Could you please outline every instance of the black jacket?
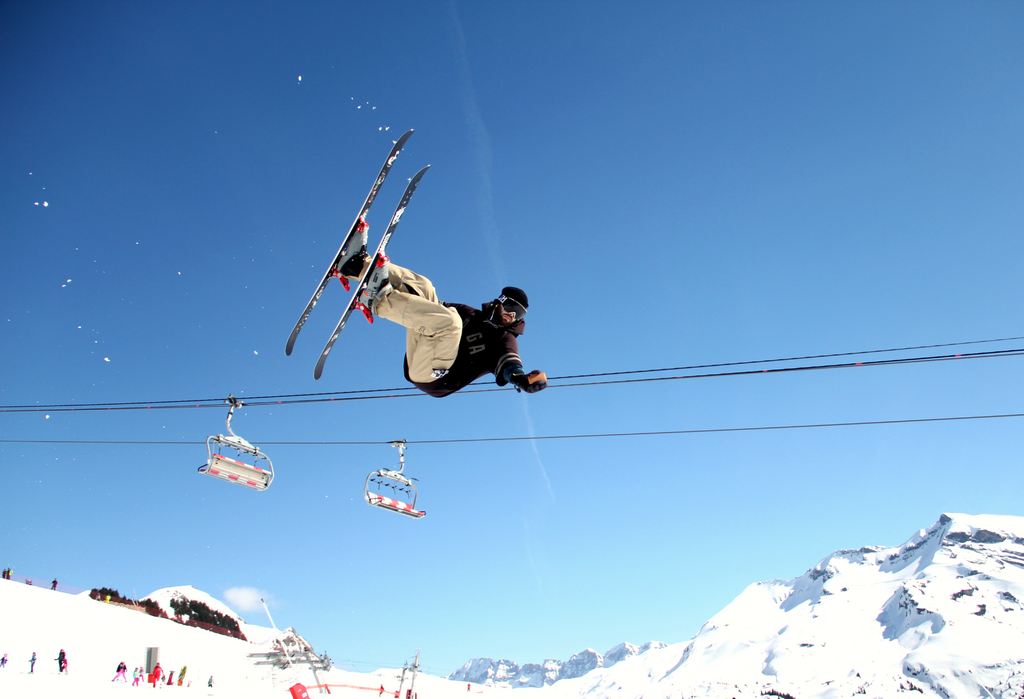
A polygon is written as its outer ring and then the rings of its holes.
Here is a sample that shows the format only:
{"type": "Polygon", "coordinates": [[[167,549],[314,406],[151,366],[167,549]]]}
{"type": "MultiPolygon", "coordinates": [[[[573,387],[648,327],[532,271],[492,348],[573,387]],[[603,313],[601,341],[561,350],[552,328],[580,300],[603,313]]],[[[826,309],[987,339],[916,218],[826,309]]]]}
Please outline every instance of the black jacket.
{"type": "Polygon", "coordinates": [[[488,373],[495,374],[497,385],[502,386],[507,384],[502,375],[505,368],[511,364],[523,365],[518,353],[517,336],[524,334],[526,320],[520,319],[506,328],[488,322],[494,303],[484,304],[481,310],[463,304],[443,303],[447,307],[455,309],[463,320],[463,328],[457,358],[445,376],[430,383],[416,383],[411,381],[408,371],[408,362],[405,363],[405,377],[422,391],[434,397],[444,397],[459,390],[488,373]]]}

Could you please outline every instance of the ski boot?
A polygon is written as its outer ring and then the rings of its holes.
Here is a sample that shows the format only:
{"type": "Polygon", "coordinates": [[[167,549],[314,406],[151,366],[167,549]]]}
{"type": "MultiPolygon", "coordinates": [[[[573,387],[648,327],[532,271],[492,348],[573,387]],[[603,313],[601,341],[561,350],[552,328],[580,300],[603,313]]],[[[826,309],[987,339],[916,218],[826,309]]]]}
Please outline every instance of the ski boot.
{"type": "Polygon", "coordinates": [[[367,256],[368,222],[360,218],[342,250],[339,254],[334,267],[333,276],[339,279],[346,291],[350,290],[349,278],[360,278],[367,256]]]}
{"type": "Polygon", "coordinates": [[[356,307],[364,313],[372,324],[372,314],[377,313],[377,305],[394,289],[389,282],[389,258],[385,255],[381,255],[375,265],[359,294],[356,307]]]}

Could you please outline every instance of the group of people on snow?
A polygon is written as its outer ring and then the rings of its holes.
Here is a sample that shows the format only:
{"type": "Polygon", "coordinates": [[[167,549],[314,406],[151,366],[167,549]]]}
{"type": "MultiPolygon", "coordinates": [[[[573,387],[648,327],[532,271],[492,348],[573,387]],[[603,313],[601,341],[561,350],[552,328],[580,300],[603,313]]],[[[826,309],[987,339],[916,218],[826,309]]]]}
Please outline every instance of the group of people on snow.
{"type": "MultiPolygon", "coordinates": [[[[12,568],[5,568],[0,575],[0,578],[7,580],[12,580],[13,570],[12,568]]],[[[56,590],[58,585],[58,581],[55,577],[51,584],[51,590],[56,590]]],[[[26,578],[24,583],[30,586],[33,585],[32,578],[26,578]]]]}
{"type": "MultiPolygon", "coordinates": [[[[144,667],[136,667],[133,671],[132,687],[137,687],[144,681],[151,684],[155,688],[162,684],[183,686],[187,670],[187,665],[183,666],[178,673],[176,683],[174,678],[175,674],[173,670],[165,676],[165,672],[158,662],[152,672],[147,673],[144,667]]],[[[127,683],[127,664],[122,660],[117,666],[115,675],[111,682],[121,681],[127,683]]],[[[56,660],[60,674],[68,674],[68,659],[65,650],[61,649],[56,660]]],[[[29,661],[30,665],[29,674],[34,674],[35,665],[37,658],[37,653],[33,652],[29,661]]],[[[8,654],[4,653],[0,661],[0,669],[6,668],[8,660],[8,654]]],[[[207,686],[213,688],[213,678],[211,674],[207,686]]]]}
{"type": "MultiPolygon", "coordinates": [[[[191,686],[191,680],[188,685],[184,684],[187,671],[187,665],[182,666],[175,682],[175,671],[171,670],[167,675],[158,661],[151,672],[147,673],[144,668],[137,668],[134,681],[132,686],[138,686],[138,682],[143,678],[154,687],[166,685],[191,686]]],[[[213,684],[212,674],[208,681],[207,686],[212,688],[213,684]]]]}

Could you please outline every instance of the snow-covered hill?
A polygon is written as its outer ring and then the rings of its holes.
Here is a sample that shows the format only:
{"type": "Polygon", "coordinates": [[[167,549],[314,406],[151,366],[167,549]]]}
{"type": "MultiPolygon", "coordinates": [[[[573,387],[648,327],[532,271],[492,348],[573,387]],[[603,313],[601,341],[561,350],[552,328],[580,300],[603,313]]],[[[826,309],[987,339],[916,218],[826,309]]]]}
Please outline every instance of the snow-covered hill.
{"type": "Polygon", "coordinates": [[[652,641],[639,646],[624,642],[615,646],[602,655],[589,648],[574,655],[567,661],[548,659],[539,664],[526,664],[521,666],[510,660],[495,660],[488,658],[478,658],[470,661],[450,675],[448,679],[455,681],[476,683],[488,686],[516,688],[546,686],[558,681],[580,677],[598,668],[608,668],[621,661],[652,649],[663,648],[666,644],[652,641]]]}
{"type": "MultiPolygon", "coordinates": [[[[177,673],[187,665],[186,680],[182,687],[164,687],[161,696],[196,697],[214,696],[229,699],[287,699],[289,687],[297,681],[311,688],[317,681],[308,666],[282,670],[266,664],[256,665],[251,655],[263,659],[275,649],[272,641],[255,644],[145,614],[123,606],[92,600],[87,594],[69,595],[15,581],[0,580],[0,655],[7,653],[8,663],[0,672],[0,697],[37,697],[41,699],[103,699],[141,696],[150,687],[131,687],[131,669],[145,665],[147,648],[158,648],[161,666],[177,673]],[[123,660],[129,668],[129,683],[112,683],[117,665],[123,660]],[[62,648],[68,657],[68,675],[59,674],[55,659],[62,648]],[[38,656],[34,674],[29,674],[32,652],[38,656]]],[[[381,685],[389,698],[399,689],[400,669],[385,669],[372,673],[353,673],[334,668],[319,677],[331,687],[332,696],[348,699],[377,699],[381,685]]],[[[416,680],[416,693],[426,699],[466,699],[466,685],[420,674],[416,680]]],[[[224,604],[190,585],[157,591],[148,596],[164,605],[177,595],[200,601],[219,613],[231,612],[224,604]]],[[[291,639],[294,659],[296,637],[293,631],[279,632],[247,623],[243,628],[247,636],[291,639]]],[[[406,689],[412,677],[405,676],[406,689]]]]}
{"type": "MultiPolygon", "coordinates": [[[[875,546],[832,553],[798,578],[752,584],[687,642],[661,647],[616,646],[602,656],[588,649],[564,664],[554,661],[532,667],[483,659],[469,663],[449,679],[419,675],[415,689],[425,699],[454,699],[481,692],[494,699],[529,699],[530,693],[543,693],[534,699],[677,699],[681,697],[754,698],[772,690],[803,699],[830,699],[849,696],[1020,699],[1024,691],[1024,517],[947,515],[895,549],[875,546]],[[493,686],[467,685],[471,672],[493,686]]],[[[269,665],[254,666],[251,656],[271,653],[273,644],[245,642],[110,604],[11,581],[0,581],[0,652],[9,654],[8,666],[0,672],[0,697],[29,696],[57,699],[113,697],[141,690],[110,682],[118,662],[143,666],[147,647],[160,648],[161,663],[170,670],[186,665],[193,686],[172,689],[183,696],[284,697],[292,679],[314,685],[314,675],[282,677],[269,665]],[[69,675],[58,675],[54,659],[63,647],[69,657],[69,675]],[[36,674],[28,675],[28,658],[37,654],[36,674]],[[210,675],[216,679],[212,692],[205,686],[210,675]]],[[[352,674],[335,668],[323,677],[335,694],[350,699],[374,699],[382,683],[388,696],[398,689],[397,670],[352,674]]],[[[150,597],[162,604],[179,594],[226,614],[230,609],[191,586],[159,590],[150,597]]],[[[274,630],[246,624],[247,637],[274,637],[274,630]]]]}
{"type": "Polygon", "coordinates": [[[273,629],[247,623],[224,603],[210,595],[190,585],[183,586],[163,588],[154,592],[146,597],[157,603],[164,612],[173,617],[175,613],[170,604],[171,599],[183,598],[203,603],[212,610],[234,619],[238,622],[241,630],[247,640],[253,643],[263,643],[270,639],[275,633],[273,629]]]}
{"type": "Polygon", "coordinates": [[[795,580],[754,583],[707,623],[691,641],[652,651],[580,678],[553,685],[547,690],[558,696],[671,698],[684,697],[757,697],[769,689],[805,699],[843,697],[865,694],[870,697],[920,696],[964,699],[980,697],[1019,698],[1024,691],[1024,517],[946,515],[898,548],[872,547],[832,553],[795,580]]]}

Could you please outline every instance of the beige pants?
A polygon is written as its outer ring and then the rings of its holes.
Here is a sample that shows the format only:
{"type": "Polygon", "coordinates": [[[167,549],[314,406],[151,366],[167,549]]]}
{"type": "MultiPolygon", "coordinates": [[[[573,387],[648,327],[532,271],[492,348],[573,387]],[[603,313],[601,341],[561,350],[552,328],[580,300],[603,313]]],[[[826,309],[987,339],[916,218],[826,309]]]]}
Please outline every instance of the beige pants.
{"type": "Polygon", "coordinates": [[[376,315],[407,327],[407,340],[406,359],[411,380],[416,383],[431,383],[433,371],[449,369],[456,359],[462,332],[462,321],[457,311],[442,305],[430,280],[405,268],[389,263],[389,282],[394,289],[387,296],[376,304],[376,315]]]}

